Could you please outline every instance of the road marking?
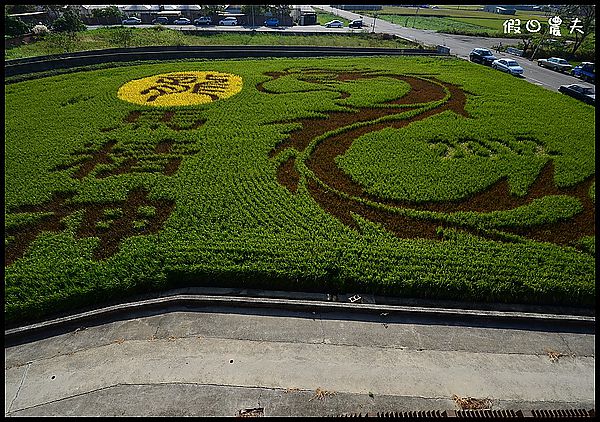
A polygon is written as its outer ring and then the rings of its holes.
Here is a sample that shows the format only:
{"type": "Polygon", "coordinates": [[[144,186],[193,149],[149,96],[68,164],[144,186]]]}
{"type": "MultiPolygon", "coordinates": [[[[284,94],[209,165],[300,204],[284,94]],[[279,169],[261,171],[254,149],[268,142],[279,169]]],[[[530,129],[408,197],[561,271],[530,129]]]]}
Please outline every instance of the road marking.
{"type": "Polygon", "coordinates": [[[526,77],[526,79],[530,79],[528,80],[534,81],[534,84],[539,85],[544,85],[549,86],[551,85],[547,85],[540,81],[536,79],[530,77],[526,77]]]}

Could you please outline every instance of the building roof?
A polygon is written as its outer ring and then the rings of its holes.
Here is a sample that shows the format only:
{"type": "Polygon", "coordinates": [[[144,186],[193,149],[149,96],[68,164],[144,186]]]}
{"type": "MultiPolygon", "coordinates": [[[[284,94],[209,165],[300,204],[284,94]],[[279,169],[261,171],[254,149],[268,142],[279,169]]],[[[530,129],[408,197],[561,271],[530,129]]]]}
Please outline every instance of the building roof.
{"type": "Polygon", "coordinates": [[[200,5],[194,4],[190,5],[180,5],[174,6],[178,9],[176,10],[189,11],[198,11],[202,9],[200,5]]]}
{"type": "Polygon", "coordinates": [[[312,13],[316,11],[310,6],[308,5],[293,5],[289,7],[292,9],[300,10],[299,11],[307,13],[312,13]]]}
{"type": "Polygon", "coordinates": [[[107,8],[108,7],[115,6],[117,5],[104,4],[102,5],[81,5],[80,7],[88,10],[101,9],[107,8]]]}
{"type": "Polygon", "coordinates": [[[29,12],[14,14],[10,14],[7,16],[14,17],[20,17],[33,16],[46,14],[48,12],[40,11],[38,12],[29,12]]]}
{"type": "Polygon", "coordinates": [[[123,11],[129,12],[136,11],[148,11],[152,8],[151,7],[150,5],[127,5],[123,6],[119,6],[119,8],[123,11]]]}

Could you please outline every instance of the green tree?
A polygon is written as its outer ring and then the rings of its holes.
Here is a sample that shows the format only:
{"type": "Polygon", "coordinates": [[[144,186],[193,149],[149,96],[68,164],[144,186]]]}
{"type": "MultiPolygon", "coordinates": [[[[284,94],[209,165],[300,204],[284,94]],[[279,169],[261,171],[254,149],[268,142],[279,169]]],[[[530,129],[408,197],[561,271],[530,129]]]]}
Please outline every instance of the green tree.
{"type": "Polygon", "coordinates": [[[262,15],[264,15],[269,9],[267,5],[243,5],[241,8],[241,13],[246,14],[244,15],[250,16],[254,13],[255,16],[262,15]]]}
{"type": "MultiPolygon", "coordinates": [[[[100,22],[104,22],[104,24],[108,24],[112,17],[117,19],[115,20],[120,20],[124,18],[124,14],[119,10],[117,6],[109,6],[109,7],[98,9],[92,9],[92,17],[96,18],[100,22]]],[[[112,19],[113,21],[116,19],[112,19]]]]}
{"type": "Polygon", "coordinates": [[[124,16],[122,12],[119,10],[117,6],[109,6],[109,7],[98,9],[93,9],[92,12],[92,16],[96,18],[108,18],[115,17],[120,18],[124,16]]]}
{"type": "Polygon", "coordinates": [[[15,14],[31,12],[35,12],[36,10],[36,5],[27,4],[25,5],[5,5],[5,14],[15,14]]]}
{"type": "Polygon", "coordinates": [[[576,20],[578,30],[574,28],[572,32],[575,36],[575,40],[570,53],[573,57],[587,37],[595,32],[595,4],[586,4],[578,5],[571,4],[562,6],[560,12],[562,17],[566,17],[568,21],[567,24],[570,30],[576,20]]]}
{"type": "Polygon", "coordinates": [[[30,32],[31,27],[25,23],[19,18],[12,17],[5,13],[5,24],[4,26],[5,30],[5,34],[11,36],[18,36],[30,32]]]}
{"type": "Polygon", "coordinates": [[[203,16],[209,16],[217,14],[219,12],[223,11],[223,7],[219,5],[215,5],[213,4],[211,5],[201,5],[201,12],[203,16]]]}
{"type": "Polygon", "coordinates": [[[73,10],[69,9],[64,12],[62,16],[55,20],[52,24],[52,29],[56,32],[66,32],[73,33],[86,30],[86,26],[81,19],[78,13],[73,10]]]}
{"type": "Polygon", "coordinates": [[[291,10],[289,5],[284,5],[278,4],[280,5],[274,5],[268,6],[270,11],[274,17],[282,18],[282,17],[290,15],[291,11],[291,10]]]}
{"type": "Polygon", "coordinates": [[[60,16],[64,9],[64,5],[48,4],[42,6],[43,9],[47,14],[50,21],[53,21],[60,17],[60,16]]]}

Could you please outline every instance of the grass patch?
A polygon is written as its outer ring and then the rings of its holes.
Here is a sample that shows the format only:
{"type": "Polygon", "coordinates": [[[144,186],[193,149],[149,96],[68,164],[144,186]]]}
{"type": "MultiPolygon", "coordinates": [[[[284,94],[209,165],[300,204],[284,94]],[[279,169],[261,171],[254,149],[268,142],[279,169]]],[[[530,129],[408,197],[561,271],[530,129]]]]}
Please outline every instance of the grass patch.
{"type": "MultiPolygon", "coordinates": [[[[244,33],[233,33],[190,35],[180,31],[169,29],[157,30],[153,28],[132,28],[133,34],[129,44],[130,47],[156,46],[170,46],[174,45],[187,46],[222,45],[290,45],[313,46],[366,47],[401,48],[414,48],[415,44],[399,39],[391,39],[380,34],[371,34],[365,33],[330,35],[284,35],[261,33],[248,34],[244,33]]],[[[68,52],[124,47],[114,40],[114,33],[120,28],[100,28],[79,33],[75,39],[67,42],[68,52]]],[[[46,37],[45,39],[29,44],[11,48],[5,50],[5,60],[66,53],[65,44],[58,42],[56,37],[46,37]]]]}

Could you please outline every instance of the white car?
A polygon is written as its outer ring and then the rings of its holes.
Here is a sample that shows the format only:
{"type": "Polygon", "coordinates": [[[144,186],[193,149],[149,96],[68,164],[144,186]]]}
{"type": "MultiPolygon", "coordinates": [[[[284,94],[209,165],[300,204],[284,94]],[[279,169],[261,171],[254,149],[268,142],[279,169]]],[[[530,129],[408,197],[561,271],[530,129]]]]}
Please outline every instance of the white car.
{"type": "Polygon", "coordinates": [[[123,26],[124,25],[133,24],[141,24],[141,19],[136,17],[130,17],[122,21],[123,26]]]}
{"type": "Polygon", "coordinates": [[[343,23],[341,21],[337,20],[333,20],[331,21],[326,23],[324,26],[328,28],[341,28],[343,27],[343,23]]]}
{"type": "Polygon", "coordinates": [[[187,25],[191,24],[191,21],[187,18],[179,18],[173,22],[173,24],[178,25],[187,25]]]}
{"type": "Polygon", "coordinates": [[[219,25],[221,25],[234,26],[238,24],[237,19],[238,18],[232,17],[227,17],[219,21],[219,25]]]}
{"type": "Polygon", "coordinates": [[[494,61],[493,60],[491,67],[498,70],[509,73],[513,75],[522,75],[523,71],[523,68],[519,66],[519,65],[515,60],[511,59],[499,59],[494,61]]]}

